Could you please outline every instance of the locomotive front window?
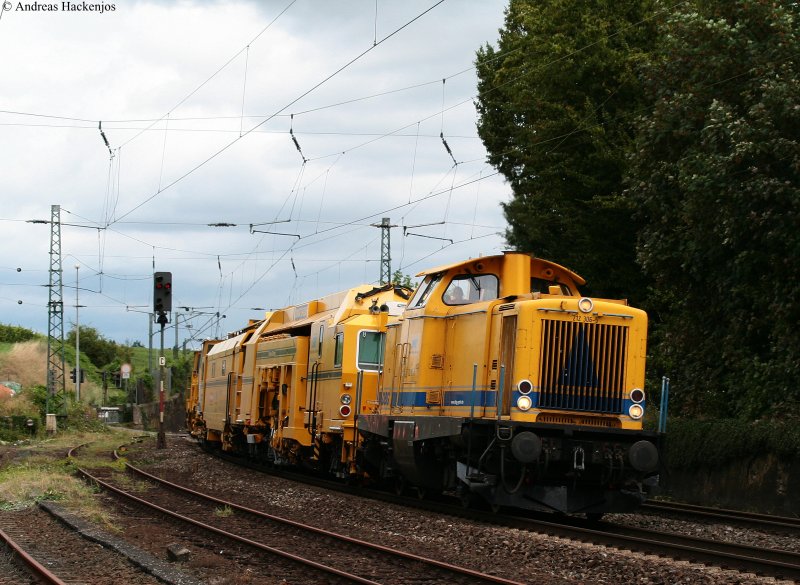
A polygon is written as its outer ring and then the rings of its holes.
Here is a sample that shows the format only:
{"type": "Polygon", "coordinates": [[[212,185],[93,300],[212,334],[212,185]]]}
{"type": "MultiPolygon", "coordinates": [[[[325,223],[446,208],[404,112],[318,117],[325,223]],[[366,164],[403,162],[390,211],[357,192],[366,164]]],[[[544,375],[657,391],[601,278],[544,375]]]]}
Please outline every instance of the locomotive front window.
{"type": "Polygon", "coordinates": [[[496,275],[490,274],[474,275],[468,274],[455,276],[450,283],[443,296],[443,302],[448,305],[460,305],[496,299],[498,297],[499,285],[499,281],[496,275]]]}
{"type": "Polygon", "coordinates": [[[439,273],[432,275],[428,275],[423,282],[418,288],[408,305],[410,309],[424,307],[432,291],[440,281],[442,279],[443,273],[439,273]]]}
{"type": "Polygon", "coordinates": [[[374,331],[360,331],[358,339],[358,369],[370,371],[379,371],[383,364],[383,359],[385,335],[382,333],[374,331]]]}

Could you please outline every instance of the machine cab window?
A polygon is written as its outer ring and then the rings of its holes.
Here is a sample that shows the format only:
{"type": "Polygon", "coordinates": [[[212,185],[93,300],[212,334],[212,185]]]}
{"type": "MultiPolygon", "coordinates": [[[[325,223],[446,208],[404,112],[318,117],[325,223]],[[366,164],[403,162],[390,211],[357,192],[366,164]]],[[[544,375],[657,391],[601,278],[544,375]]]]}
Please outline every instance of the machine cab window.
{"type": "Polygon", "coordinates": [[[443,295],[443,302],[447,305],[460,305],[473,303],[490,300],[498,298],[499,282],[497,276],[490,274],[472,275],[474,274],[456,275],[452,280],[443,295]]]}
{"type": "Polygon", "coordinates": [[[385,339],[385,334],[377,331],[361,331],[358,336],[357,363],[358,370],[377,371],[382,370],[385,339]]]}
{"type": "Polygon", "coordinates": [[[412,309],[424,307],[427,302],[430,295],[434,289],[442,279],[443,273],[437,273],[439,274],[428,275],[423,282],[418,288],[408,304],[408,308],[412,309]]]}

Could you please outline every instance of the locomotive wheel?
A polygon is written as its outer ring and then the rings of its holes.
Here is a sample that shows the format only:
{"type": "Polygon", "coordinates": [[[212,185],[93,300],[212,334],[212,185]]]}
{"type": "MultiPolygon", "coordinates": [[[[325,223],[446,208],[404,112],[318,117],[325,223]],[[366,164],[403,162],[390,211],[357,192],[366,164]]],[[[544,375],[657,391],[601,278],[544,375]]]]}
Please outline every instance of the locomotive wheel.
{"type": "Polygon", "coordinates": [[[591,523],[597,523],[603,518],[604,514],[603,512],[596,512],[594,513],[587,513],[586,516],[587,520],[591,523]]]}
{"type": "Polygon", "coordinates": [[[406,486],[406,479],[402,476],[397,476],[395,480],[395,484],[394,489],[396,495],[400,496],[405,492],[406,486]]]}
{"type": "Polygon", "coordinates": [[[427,495],[427,490],[423,487],[416,486],[415,488],[417,493],[417,499],[422,500],[426,499],[427,495]]]}

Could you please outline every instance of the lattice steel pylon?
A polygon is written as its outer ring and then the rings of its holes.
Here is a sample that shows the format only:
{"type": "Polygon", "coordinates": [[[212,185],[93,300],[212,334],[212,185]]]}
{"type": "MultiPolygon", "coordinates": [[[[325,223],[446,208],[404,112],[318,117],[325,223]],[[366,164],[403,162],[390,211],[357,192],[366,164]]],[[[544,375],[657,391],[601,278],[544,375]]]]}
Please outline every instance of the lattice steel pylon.
{"type": "Polygon", "coordinates": [[[60,205],[51,205],[50,265],[49,276],[48,327],[47,393],[46,413],[51,413],[51,408],[56,409],[61,405],[66,405],[66,386],[65,375],[63,290],[62,273],[60,205]]]}
{"type": "Polygon", "coordinates": [[[398,226],[390,224],[390,218],[384,217],[380,224],[372,224],[372,226],[381,228],[381,251],[380,274],[380,283],[381,285],[390,283],[392,281],[391,262],[390,235],[390,229],[398,226]]]}

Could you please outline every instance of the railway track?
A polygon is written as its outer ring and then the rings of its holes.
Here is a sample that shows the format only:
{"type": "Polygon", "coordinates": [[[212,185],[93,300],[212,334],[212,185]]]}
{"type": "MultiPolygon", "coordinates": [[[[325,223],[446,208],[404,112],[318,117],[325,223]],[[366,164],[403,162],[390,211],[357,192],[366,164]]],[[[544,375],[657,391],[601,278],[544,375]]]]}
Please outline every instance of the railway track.
{"type": "Polygon", "coordinates": [[[732,522],[757,528],[786,530],[796,533],[800,530],[800,518],[776,516],[742,511],[716,508],[682,503],[661,501],[652,501],[643,505],[641,509],[646,512],[675,514],[695,518],[709,519],[713,521],[732,522]]]}
{"type": "MultiPolygon", "coordinates": [[[[584,542],[661,556],[668,556],[675,559],[800,582],[800,554],[794,552],[709,539],[669,532],[630,527],[607,522],[591,523],[578,518],[554,516],[545,520],[538,515],[526,518],[462,508],[443,499],[428,500],[423,497],[409,497],[388,492],[347,487],[339,483],[300,474],[278,472],[279,476],[322,487],[387,502],[497,525],[567,538],[584,542]]],[[[241,460],[233,457],[223,456],[224,460],[241,464],[241,460]]],[[[264,471],[263,466],[249,465],[247,466],[264,471]]]]}
{"type": "Polygon", "coordinates": [[[580,518],[560,517],[541,519],[540,515],[526,517],[476,510],[465,510],[459,506],[438,501],[422,501],[381,492],[368,494],[387,502],[401,503],[441,513],[464,517],[477,521],[540,533],[649,554],[664,556],[686,561],[800,582],[800,554],[795,552],[740,544],[732,542],[695,537],[676,533],[625,526],[608,522],[589,522],[580,518]]]}
{"type": "Polygon", "coordinates": [[[90,542],[79,533],[58,521],[45,511],[34,508],[20,511],[11,511],[0,514],[0,538],[9,552],[1,555],[0,570],[0,585],[26,583],[54,585],[109,585],[123,583],[127,585],[164,585],[162,581],[131,562],[128,558],[118,553],[90,542]]]}
{"type": "Polygon", "coordinates": [[[0,529],[0,540],[3,544],[3,548],[0,552],[0,584],[30,583],[36,585],[42,584],[51,585],[66,585],[65,583],[40,563],[29,553],[25,549],[25,545],[17,540],[24,540],[24,534],[8,519],[3,519],[0,523],[6,530],[0,529]]]}
{"type": "Polygon", "coordinates": [[[371,584],[405,583],[418,581],[427,583],[504,584],[520,584],[510,580],[412,554],[282,518],[191,490],[149,474],[126,463],[128,471],[163,489],[136,489],[136,495],[115,485],[106,476],[111,474],[105,470],[91,472],[79,468],[81,475],[117,496],[179,521],[191,524],[195,528],[235,542],[240,545],[273,555],[340,582],[371,584]]]}

